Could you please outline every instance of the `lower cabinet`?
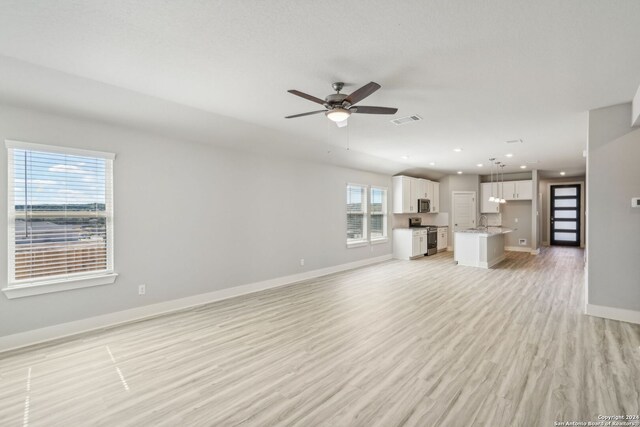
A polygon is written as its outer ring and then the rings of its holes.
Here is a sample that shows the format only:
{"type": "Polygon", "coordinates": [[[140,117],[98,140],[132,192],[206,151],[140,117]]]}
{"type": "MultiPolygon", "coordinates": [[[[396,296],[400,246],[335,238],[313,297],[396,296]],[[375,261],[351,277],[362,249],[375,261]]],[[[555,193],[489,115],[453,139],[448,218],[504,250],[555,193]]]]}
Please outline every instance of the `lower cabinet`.
{"type": "Polygon", "coordinates": [[[446,227],[438,227],[438,233],[437,248],[438,252],[445,251],[447,250],[448,246],[448,227],[444,226],[446,227]]]}
{"type": "Polygon", "coordinates": [[[393,254],[394,258],[407,260],[423,256],[427,253],[428,246],[427,229],[393,229],[393,254]]]}

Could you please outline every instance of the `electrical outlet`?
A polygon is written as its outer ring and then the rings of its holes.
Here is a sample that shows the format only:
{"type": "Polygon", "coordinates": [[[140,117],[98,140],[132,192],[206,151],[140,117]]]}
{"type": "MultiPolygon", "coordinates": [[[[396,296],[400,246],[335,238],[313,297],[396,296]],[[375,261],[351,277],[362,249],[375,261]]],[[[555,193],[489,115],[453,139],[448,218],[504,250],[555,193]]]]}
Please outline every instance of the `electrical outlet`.
{"type": "Polygon", "coordinates": [[[305,265],[305,261],[304,258],[301,258],[300,261],[300,266],[304,266],[305,265]]]}
{"type": "Polygon", "coordinates": [[[139,295],[145,295],[146,293],[146,285],[144,284],[140,285],[139,284],[138,291],[139,295]]]}
{"type": "Polygon", "coordinates": [[[527,239],[519,239],[519,245],[526,246],[527,244],[527,239]]]}

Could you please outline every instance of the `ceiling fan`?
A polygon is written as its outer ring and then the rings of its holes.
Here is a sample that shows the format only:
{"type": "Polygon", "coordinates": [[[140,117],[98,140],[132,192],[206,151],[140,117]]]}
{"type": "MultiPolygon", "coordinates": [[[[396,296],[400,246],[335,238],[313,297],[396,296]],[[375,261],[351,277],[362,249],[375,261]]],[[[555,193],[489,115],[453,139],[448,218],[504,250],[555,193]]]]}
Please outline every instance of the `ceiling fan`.
{"type": "Polygon", "coordinates": [[[362,106],[354,105],[378,90],[382,86],[372,81],[348,95],[340,93],[344,86],[344,82],[336,82],[331,85],[337,93],[328,95],[324,100],[296,90],[289,90],[288,92],[324,106],[326,109],[293,115],[285,117],[287,119],[322,113],[325,113],[326,117],[335,122],[340,127],[346,126],[346,121],[352,113],[367,114],[395,114],[399,109],[395,108],[372,106],[362,106]]]}

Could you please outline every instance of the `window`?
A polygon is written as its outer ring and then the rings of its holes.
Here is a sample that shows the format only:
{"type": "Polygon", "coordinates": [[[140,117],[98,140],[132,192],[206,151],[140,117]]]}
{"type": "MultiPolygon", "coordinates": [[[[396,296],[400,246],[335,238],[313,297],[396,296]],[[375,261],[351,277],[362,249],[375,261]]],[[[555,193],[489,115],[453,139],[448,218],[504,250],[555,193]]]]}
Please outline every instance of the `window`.
{"type": "Polygon", "coordinates": [[[10,141],[6,141],[8,152],[8,226],[8,250],[9,256],[8,287],[4,290],[9,298],[110,283],[116,279],[113,273],[113,225],[112,174],[113,154],[10,141]],[[48,288],[42,285],[55,285],[48,288]]]}
{"type": "Polygon", "coordinates": [[[347,184],[347,244],[352,245],[367,242],[367,190],[366,186],[354,184],[347,184]]]}
{"type": "Polygon", "coordinates": [[[387,190],[386,188],[354,184],[347,184],[347,247],[354,247],[376,242],[377,243],[387,241],[387,190]]]}
{"type": "Polygon", "coordinates": [[[387,191],[385,188],[375,187],[371,187],[370,192],[370,205],[371,241],[379,240],[387,238],[387,191]]]}

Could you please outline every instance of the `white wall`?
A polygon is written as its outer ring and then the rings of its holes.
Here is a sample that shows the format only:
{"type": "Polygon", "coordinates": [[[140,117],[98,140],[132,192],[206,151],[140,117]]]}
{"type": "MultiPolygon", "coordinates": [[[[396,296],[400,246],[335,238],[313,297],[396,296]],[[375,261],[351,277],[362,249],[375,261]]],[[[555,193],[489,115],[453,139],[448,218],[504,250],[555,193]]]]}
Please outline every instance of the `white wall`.
{"type": "MultiPolygon", "coordinates": [[[[124,128],[0,105],[0,138],[115,152],[117,156],[114,166],[115,218],[115,266],[119,275],[116,284],[10,300],[0,294],[0,337],[16,333],[254,282],[346,263],[391,253],[391,243],[351,249],[345,247],[346,230],[345,183],[353,182],[391,187],[390,176],[285,158],[272,157],[160,137],[124,128]],[[137,296],[137,285],[147,284],[147,296],[137,296]],[[305,267],[299,265],[299,258],[305,258],[305,267]]],[[[7,241],[7,194],[6,151],[3,147],[0,151],[0,163],[4,172],[0,176],[0,247],[6,255],[7,241]]],[[[0,257],[1,285],[6,286],[7,256],[0,257]]]]}
{"type": "Polygon", "coordinates": [[[587,180],[587,192],[588,304],[618,309],[632,310],[636,312],[633,318],[640,323],[640,279],[640,209],[631,207],[631,197],[640,197],[640,128],[630,128],[631,104],[627,103],[589,111],[589,130],[587,180]]]}

